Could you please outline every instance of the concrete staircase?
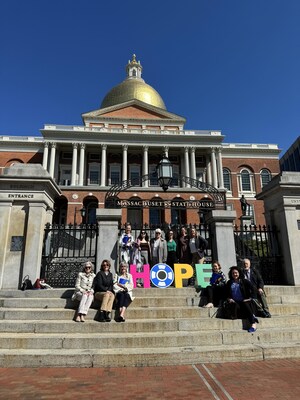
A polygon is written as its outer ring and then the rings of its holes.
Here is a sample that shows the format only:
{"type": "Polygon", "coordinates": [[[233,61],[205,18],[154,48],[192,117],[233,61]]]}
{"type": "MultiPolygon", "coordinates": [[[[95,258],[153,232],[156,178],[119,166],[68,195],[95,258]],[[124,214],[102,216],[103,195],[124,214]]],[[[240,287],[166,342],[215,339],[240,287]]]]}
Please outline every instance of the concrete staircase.
{"type": "Polygon", "coordinates": [[[285,287],[274,286],[266,288],[272,319],[259,319],[258,331],[252,334],[243,329],[243,321],[216,318],[216,309],[207,309],[199,307],[199,296],[193,288],[143,289],[135,289],[135,300],[128,309],[125,323],[118,323],[112,320],[109,324],[97,322],[97,303],[91,308],[85,323],[77,323],[73,321],[76,305],[70,300],[73,290],[65,289],[18,291],[0,291],[0,367],[37,367],[41,366],[92,367],[148,366],[213,362],[242,361],[300,357],[300,287],[285,287]]]}

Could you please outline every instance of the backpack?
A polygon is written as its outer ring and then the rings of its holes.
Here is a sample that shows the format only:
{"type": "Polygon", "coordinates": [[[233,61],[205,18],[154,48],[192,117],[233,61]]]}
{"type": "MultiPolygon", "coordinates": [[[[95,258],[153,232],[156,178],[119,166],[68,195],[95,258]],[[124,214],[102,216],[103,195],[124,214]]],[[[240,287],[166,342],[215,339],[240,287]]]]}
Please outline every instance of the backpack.
{"type": "Polygon", "coordinates": [[[26,275],[23,279],[21,286],[21,289],[22,291],[29,290],[33,289],[33,285],[31,279],[30,281],[29,275],[26,275]]]}

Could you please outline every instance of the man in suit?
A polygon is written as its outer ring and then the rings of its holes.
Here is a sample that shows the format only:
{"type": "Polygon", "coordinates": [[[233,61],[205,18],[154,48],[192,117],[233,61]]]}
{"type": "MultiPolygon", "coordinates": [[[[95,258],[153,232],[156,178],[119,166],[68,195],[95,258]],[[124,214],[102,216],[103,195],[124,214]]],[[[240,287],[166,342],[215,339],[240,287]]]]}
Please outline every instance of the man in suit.
{"type": "Polygon", "coordinates": [[[243,266],[245,279],[249,280],[253,286],[257,293],[257,296],[258,300],[261,304],[263,309],[262,314],[264,317],[269,318],[271,317],[268,306],[265,293],[264,290],[264,283],[260,273],[254,268],[251,267],[251,263],[249,259],[244,259],[243,262],[243,266]]]}

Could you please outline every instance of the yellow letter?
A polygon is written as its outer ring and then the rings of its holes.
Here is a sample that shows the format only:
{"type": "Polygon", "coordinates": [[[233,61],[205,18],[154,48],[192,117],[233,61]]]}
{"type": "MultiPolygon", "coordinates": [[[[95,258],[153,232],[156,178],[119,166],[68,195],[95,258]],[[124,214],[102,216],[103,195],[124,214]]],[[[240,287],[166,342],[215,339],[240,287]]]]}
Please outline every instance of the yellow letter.
{"type": "Polygon", "coordinates": [[[183,279],[188,279],[192,277],[193,275],[193,269],[191,265],[187,264],[174,264],[175,282],[175,287],[178,288],[182,288],[183,286],[183,279]]]}

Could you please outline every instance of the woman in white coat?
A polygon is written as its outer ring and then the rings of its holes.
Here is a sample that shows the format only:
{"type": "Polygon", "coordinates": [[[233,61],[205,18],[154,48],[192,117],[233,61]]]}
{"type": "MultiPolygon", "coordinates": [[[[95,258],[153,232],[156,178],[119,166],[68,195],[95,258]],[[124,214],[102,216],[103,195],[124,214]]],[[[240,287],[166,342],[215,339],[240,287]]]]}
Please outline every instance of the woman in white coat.
{"type": "Polygon", "coordinates": [[[95,275],[93,271],[94,269],[92,262],[88,261],[84,264],[83,271],[78,273],[75,285],[75,291],[72,297],[72,300],[76,300],[80,301],[75,321],[78,322],[85,322],[85,318],[92,303],[94,298],[94,291],[92,288],[93,282],[95,275]]]}

